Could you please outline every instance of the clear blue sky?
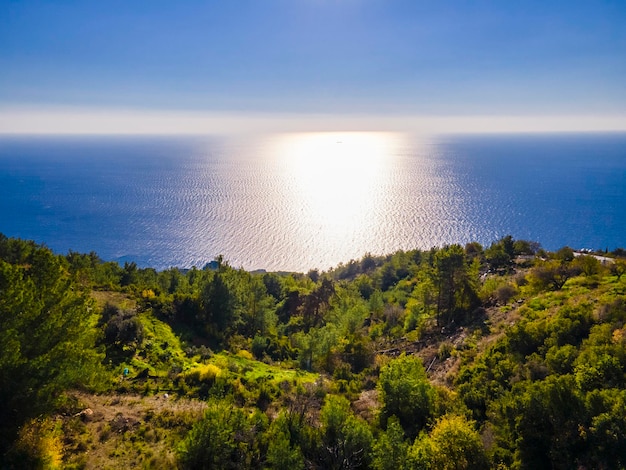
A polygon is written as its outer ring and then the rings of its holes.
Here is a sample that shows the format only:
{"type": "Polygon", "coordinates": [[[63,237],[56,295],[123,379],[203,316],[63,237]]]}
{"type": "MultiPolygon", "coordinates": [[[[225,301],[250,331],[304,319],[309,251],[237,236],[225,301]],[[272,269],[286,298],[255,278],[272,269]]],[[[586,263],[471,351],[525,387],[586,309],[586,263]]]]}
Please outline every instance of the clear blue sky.
{"type": "Polygon", "coordinates": [[[0,1],[0,106],[116,108],[143,110],[169,110],[308,113],[454,115],[591,115],[626,115],[626,1],[501,1],[333,0],[115,1],[0,1]]]}

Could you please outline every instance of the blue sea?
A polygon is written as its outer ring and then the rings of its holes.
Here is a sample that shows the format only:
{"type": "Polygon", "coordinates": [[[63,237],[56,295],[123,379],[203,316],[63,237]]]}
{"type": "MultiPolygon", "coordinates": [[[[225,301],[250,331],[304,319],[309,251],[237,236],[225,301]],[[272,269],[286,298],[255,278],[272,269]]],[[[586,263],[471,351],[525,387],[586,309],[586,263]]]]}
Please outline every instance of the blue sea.
{"type": "Polygon", "coordinates": [[[505,235],[536,241],[550,251],[564,246],[609,250],[626,246],[626,134],[488,135],[421,137],[391,133],[296,133],[238,137],[88,137],[0,136],[0,231],[8,236],[35,240],[61,253],[95,251],[101,258],[157,268],[203,266],[220,254],[234,267],[305,272],[313,268],[326,269],[365,255],[475,241],[487,245],[505,235]]]}

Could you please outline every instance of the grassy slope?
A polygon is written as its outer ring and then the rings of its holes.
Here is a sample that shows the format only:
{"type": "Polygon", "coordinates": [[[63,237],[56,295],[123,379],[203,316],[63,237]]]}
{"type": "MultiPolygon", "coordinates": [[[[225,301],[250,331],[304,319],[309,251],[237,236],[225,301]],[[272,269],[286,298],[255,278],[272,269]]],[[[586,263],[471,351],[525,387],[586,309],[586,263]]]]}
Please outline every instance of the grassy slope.
{"type": "MultiPolygon", "coordinates": [[[[139,315],[145,332],[142,346],[128,364],[132,371],[128,383],[143,384],[143,394],[127,393],[100,396],[75,393],[76,410],[90,409],[92,414],[77,413],[60,419],[65,441],[64,450],[66,463],[89,468],[121,468],[125,467],[170,468],[174,465],[174,451],[177,443],[200,415],[205,406],[201,400],[173,396],[165,397],[167,390],[159,387],[158,382],[170,374],[173,363],[179,365],[183,377],[194,376],[198,383],[208,379],[212,384],[221,374],[239,387],[241,399],[254,402],[258,389],[266,383],[272,390],[287,382],[292,385],[311,383],[318,379],[318,375],[256,361],[246,350],[236,354],[221,352],[205,360],[186,357],[179,339],[165,323],[144,312],[139,315]],[[132,378],[145,369],[149,370],[149,376],[140,379],[132,378]]],[[[530,311],[533,315],[549,317],[564,305],[585,302],[602,305],[626,295],[626,277],[619,281],[614,277],[608,276],[600,279],[580,277],[570,280],[561,291],[534,293],[522,290],[509,304],[487,308],[484,317],[453,331],[443,332],[431,326],[419,341],[406,341],[395,346],[392,356],[401,351],[418,354],[423,360],[433,382],[450,387],[461,363],[467,363],[504,335],[509,328],[530,311]]],[[[135,308],[131,300],[117,293],[96,293],[98,303],[113,302],[125,308],[135,308]]],[[[370,411],[377,406],[375,391],[365,391],[355,405],[356,409],[362,405],[370,411]]],[[[192,386],[189,394],[196,393],[192,386]]]]}
{"type": "MultiPolygon", "coordinates": [[[[184,378],[195,374],[200,386],[206,372],[223,376],[226,381],[235,383],[241,396],[254,400],[256,390],[263,384],[274,390],[284,383],[294,385],[312,383],[318,378],[317,374],[271,365],[255,360],[246,350],[234,355],[223,351],[203,361],[199,356],[190,358],[185,354],[181,340],[174,334],[170,326],[154,317],[150,312],[143,312],[138,315],[143,328],[143,340],[133,356],[116,368],[120,370],[113,379],[113,388],[119,392],[99,395],[75,391],[69,394],[67,409],[63,416],[57,416],[54,421],[56,430],[61,432],[64,459],[63,468],[111,469],[126,468],[174,468],[176,445],[201,416],[206,404],[201,400],[179,396],[171,391],[173,370],[180,370],[179,375],[184,378]],[[124,368],[130,369],[127,378],[122,374],[124,368]]],[[[114,292],[94,292],[93,296],[99,306],[109,303],[125,309],[136,309],[136,303],[126,295],[114,292]]],[[[192,385],[188,389],[192,397],[197,391],[192,385]]]]}

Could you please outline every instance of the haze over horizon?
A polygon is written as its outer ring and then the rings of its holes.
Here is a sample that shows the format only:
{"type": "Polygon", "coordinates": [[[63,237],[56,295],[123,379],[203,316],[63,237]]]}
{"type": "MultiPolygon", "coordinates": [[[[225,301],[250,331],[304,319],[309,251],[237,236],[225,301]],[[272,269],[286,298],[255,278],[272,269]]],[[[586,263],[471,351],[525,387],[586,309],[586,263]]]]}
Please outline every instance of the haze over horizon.
{"type": "Polygon", "coordinates": [[[200,133],[244,131],[299,131],[366,130],[434,132],[597,131],[626,130],[626,3],[614,1],[494,2],[442,2],[362,0],[271,0],[219,2],[152,2],[62,3],[1,1],[0,42],[0,133],[200,133]]]}

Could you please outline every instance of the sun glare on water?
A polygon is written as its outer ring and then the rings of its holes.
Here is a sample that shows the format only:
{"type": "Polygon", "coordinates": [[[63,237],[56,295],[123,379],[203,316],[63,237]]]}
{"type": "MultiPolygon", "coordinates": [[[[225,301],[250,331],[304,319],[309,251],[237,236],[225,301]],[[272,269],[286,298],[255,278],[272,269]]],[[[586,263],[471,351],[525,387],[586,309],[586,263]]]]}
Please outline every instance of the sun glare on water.
{"type": "Polygon", "coordinates": [[[397,157],[402,138],[400,134],[372,132],[363,133],[351,132],[346,133],[331,132],[327,133],[307,133],[284,135],[276,141],[275,155],[281,168],[286,182],[291,187],[292,209],[299,212],[300,228],[304,237],[310,237],[310,243],[334,251],[347,244],[359,243],[364,234],[376,225],[379,212],[383,210],[385,194],[380,189],[385,187],[391,161],[397,157]]]}

